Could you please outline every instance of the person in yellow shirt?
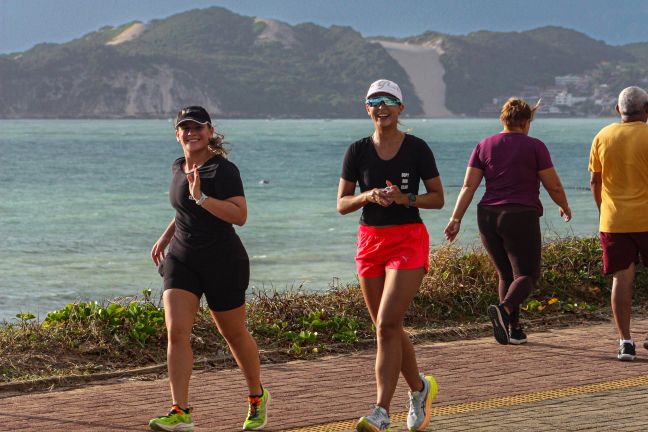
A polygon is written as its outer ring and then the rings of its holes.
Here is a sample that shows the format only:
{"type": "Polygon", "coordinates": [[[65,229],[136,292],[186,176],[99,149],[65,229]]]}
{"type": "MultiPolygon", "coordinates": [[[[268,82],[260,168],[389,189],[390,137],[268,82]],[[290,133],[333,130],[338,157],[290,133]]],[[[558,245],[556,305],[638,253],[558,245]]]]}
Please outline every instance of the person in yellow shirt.
{"type": "MultiPolygon", "coordinates": [[[[620,337],[620,343],[617,359],[624,361],[634,360],[636,353],[630,330],[632,291],[636,265],[641,255],[644,266],[648,265],[648,173],[648,94],[643,88],[634,86],[623,89],[619,95],[616,110],[621,115],[621,122],[611,124],[603,128],[593,139],[589,158],[590,188],[600,213],[599,231],[603,254],[603,273],[613,275],[611,302],[615,321],[620,337]]],[[[648,350],[648,337],[643,345],[648,350]]]]}

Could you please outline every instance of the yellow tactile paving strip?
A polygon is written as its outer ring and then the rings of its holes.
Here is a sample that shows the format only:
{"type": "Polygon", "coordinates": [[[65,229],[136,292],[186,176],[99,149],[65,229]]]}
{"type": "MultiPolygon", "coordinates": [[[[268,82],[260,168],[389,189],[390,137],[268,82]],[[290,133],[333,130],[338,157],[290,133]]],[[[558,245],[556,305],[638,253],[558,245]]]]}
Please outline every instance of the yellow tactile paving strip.
{"type": "MultiPolygon", "coordinates": [[[[496,398],[485,400],[438,407],[432,409],[432,416],[443,416],[499,408],[516,405],[534,403],[549,400],[615,390],[625,389],[644,385],[648,385],[648,375],[591,384],[542,391],[530,393],[496,398]]],[[[353,430],[358,419],[354,419],[286,430],[286,432],[336,432],[353,430]]],[[[407,412],[401,412],[390,415],[393,422],[401,422],[406,420],[407,412]]]]}

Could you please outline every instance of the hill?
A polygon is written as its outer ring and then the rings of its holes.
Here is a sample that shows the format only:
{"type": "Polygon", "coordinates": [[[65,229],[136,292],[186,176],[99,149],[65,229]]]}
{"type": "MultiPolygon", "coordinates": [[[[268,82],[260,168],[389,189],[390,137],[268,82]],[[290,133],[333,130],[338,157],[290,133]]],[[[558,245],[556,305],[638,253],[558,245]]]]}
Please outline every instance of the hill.
{"type": "MultiPolygon", "coordinates": [[[[589,83],[608,87],[607,99],[617,89],[648,75],[648,43],[611,46],[575,31],[559,27],[545,27],[523,32],[475,32],[460,37],[431,32],[406,38],[365,38],[349,27],[332,26],[328,28],[309,23],[292,26],[275,20],[237,15],[223,8],[213,7],[190,11],[147,23],[133,22],[116,27],[105,27],[65,44],[40,44],[25,52],[0,56],[0,118],[85,118],[161,118],[173,116],[179,107],[191,104],[202,104],[219,117],[343,118],[365,116],[362,101],[367,84],[378,78],[389,78],[399,82],[405,95],[408,115],[478,115],[481,108],[502,95],[516,94],[529,86],[550,87],[558,75],[588,74],[589,83]]],[[[592,102],[591,113],[601,109],[592,102]]]]}
{"type": "Polygon", "coordinates": [[[592,39],[582,33],[558,27],[545,27],[525,32],[491,32],[483,31],[471,33],[465,36],[450,36],[431,32],[403,40],[407,42],[419,44],[440,43],[444,54],[439,58],[445,69],[446,96],[447,108],[456,113],[476,115],[481,106],[500,94],[514,94],[529,85],[542,86],[552,85],[556,76],[581,73],[594,68],[601,63],[635,62],[636,58],[631,54],[617,47],[613,47],[592,39]]]}
{"type": "Polygon", "coordinates": [[[638,43],[628,44],[620,47],[625,51],[636,58],[639,62],[645,65],[648,65],[648,43],[644,42],[645,43],[638,43]]]}
{"type": "Polygon", "coordinates": [[[201,103],[220,117],[357,117],[365,114],[361,99],[369,83],[386,75],[397,80],[408,95],[408,112],[413,115],[421,114],[421,103],[415,96],[406,73],[379,44],[370,43],[351,28],[334,26],[326,28],[312,24],[292,25],[237,15],[225,9],[215,7],[201,10],[194,10],[151,22],[136,37],[115,43],[114,39],[137,23],[130,23],[117,28],[107,27],[66,44],[41,44],[21,54],[0,56],[0,117],[166,117],[174,115],[179,106],[201,103]]]}

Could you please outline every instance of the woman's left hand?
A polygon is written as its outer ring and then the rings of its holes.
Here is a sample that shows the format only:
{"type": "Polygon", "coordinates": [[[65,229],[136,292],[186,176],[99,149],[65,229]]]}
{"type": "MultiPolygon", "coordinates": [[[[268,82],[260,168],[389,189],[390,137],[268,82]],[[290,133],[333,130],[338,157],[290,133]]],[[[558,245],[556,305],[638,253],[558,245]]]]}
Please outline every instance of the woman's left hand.
{"type": "Polygon", "coordinates": [[[393,202],[400,205],[405,205],[409,204],[409,199],[408,195],[403,193],[398,186],[394,185],[388,180],[386,182],[387,187],[383,189],[387,197],[393,202]]]}
{"type": "Polygon", "coordinates": [[[460,230],[460,222],[455,222],[454,220],[450,220],[444,231],[445,237],[448,241],[453,242],[460,230]]]}
{"type": "Polygon", "coordinates": [[[194,199],[196,201],[200,199],[202,193],[200,188],[201,184],[198,168],[195,163],[193,166],[193,172],[188,174],[187,177],[189,184],[189,193],[194,199]]]}

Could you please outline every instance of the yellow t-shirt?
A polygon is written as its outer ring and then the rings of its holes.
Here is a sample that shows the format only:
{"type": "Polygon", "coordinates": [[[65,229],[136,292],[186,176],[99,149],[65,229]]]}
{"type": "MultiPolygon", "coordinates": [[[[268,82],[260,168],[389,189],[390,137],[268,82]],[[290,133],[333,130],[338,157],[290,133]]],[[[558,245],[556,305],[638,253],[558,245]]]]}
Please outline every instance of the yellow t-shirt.
{"type": "Polygon", "coordinates": [[[648,125],[643,121],[624,123],[617,123],[606,126],[595,137],[592,143],[589,162],[589,172],[600,172],[602,180],[600,226],[600,232],[622,233],[627,232],[648,232],[648,125]]]}

